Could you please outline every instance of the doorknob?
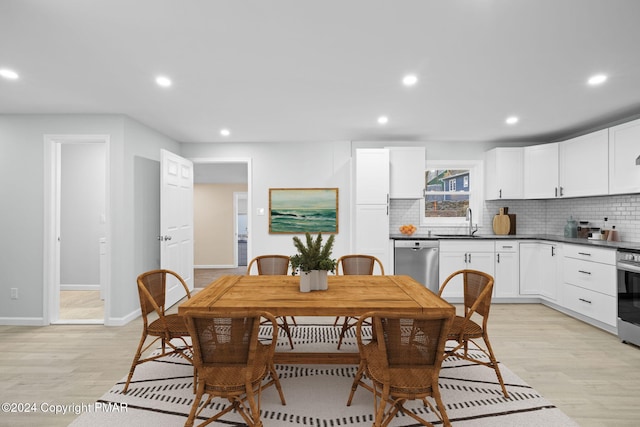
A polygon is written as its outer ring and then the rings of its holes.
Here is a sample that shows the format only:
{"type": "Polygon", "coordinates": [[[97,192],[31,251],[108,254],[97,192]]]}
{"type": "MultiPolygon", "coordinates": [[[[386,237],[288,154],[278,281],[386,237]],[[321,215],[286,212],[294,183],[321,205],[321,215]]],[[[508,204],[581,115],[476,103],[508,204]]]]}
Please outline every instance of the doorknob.
{"type": "Polygon", "coordinates": [[[161,234],[159,237],[158,235],[158,240],[161,241],[168,241],[172,239],[172,237],[168,235],[162,236],[161,234]]]}

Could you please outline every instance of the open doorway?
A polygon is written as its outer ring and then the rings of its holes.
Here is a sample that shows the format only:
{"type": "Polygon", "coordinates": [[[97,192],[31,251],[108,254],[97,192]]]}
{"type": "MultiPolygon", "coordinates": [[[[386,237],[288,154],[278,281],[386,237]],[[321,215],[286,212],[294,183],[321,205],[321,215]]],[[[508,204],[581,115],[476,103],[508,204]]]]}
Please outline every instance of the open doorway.
{"type": "Polygon", "coordinates": [[[195,287],[203,287],[221,275],[228,274],[243,274],[246,270],[246,259],[250,253],[251,241],[250,194],[250,159],[239,159],[212,158],[208,159],[193,159],[194,163],[194,245],[195,287]]]}
{"type": "Polygon", "coordinates": [[[48,247],[51,252],[51,264],[47,269],[47,276],[51,279],[44,284],[48,287],[49,305],[49,323],[103,324],[105,317],[105,304],[108,282],[108,259],[107,176],[108,136],[90,136],[68,135],[44,138],[50,154],[52,183],[50,190],[51,229],[48,234],[48,247]]]}

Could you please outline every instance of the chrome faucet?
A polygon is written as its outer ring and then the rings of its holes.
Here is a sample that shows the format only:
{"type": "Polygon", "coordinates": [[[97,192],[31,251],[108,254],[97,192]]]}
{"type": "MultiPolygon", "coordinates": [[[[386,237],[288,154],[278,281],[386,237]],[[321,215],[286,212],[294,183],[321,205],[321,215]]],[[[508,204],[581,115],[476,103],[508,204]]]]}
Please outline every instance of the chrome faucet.
{"type": "Polygon", "coordinates": [[[474,230],[473,225],[473,218],[472,209],[468,207],[466,215],[466,220],[470,221],[469,222],[469,236],[473,236],[475,232],[477,232],[478,229],[477,224],[474,230]]]}

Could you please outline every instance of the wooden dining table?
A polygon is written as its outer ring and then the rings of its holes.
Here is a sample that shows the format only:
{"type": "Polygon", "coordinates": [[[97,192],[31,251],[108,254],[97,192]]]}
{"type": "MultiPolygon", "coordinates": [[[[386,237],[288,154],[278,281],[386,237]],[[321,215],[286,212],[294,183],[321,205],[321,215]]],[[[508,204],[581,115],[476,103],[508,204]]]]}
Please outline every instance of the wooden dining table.
{"type": "MultiPolygon", "coordinates": [[[[308,292],[304,293],[299,291],[299,276],[257,275],[226,275],[217,279],[177,308],[180,315],[214,312],[226,313],[235,312],[267,311],[275,316],[359,316],[371,311],[400,312],[409,314],[430,313],[455,314],[455,308],[437,295],[409,276],[349,275],[328,276],[328,290],[308,292]]],[[[359,354],[355,352],[336,351],[334,352],[314,352],[276,351],[274,358],[276,363],[331,363],[346,364],[359,362],[359,354]]]]}

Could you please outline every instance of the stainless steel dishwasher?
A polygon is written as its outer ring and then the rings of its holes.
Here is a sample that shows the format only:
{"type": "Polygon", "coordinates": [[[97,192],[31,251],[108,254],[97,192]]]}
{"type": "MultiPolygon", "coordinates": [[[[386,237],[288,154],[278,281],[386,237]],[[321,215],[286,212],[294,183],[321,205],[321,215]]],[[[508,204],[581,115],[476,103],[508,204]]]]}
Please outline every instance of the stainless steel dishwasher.
{"type": "Polygon", "coordinates": [[[439,291],[439,241],[435,240],[395,240],[394,261],[394,274],[399,275],[408,275],[417,281],[423,284],[429,289],[435,293],[439,291]]]}

